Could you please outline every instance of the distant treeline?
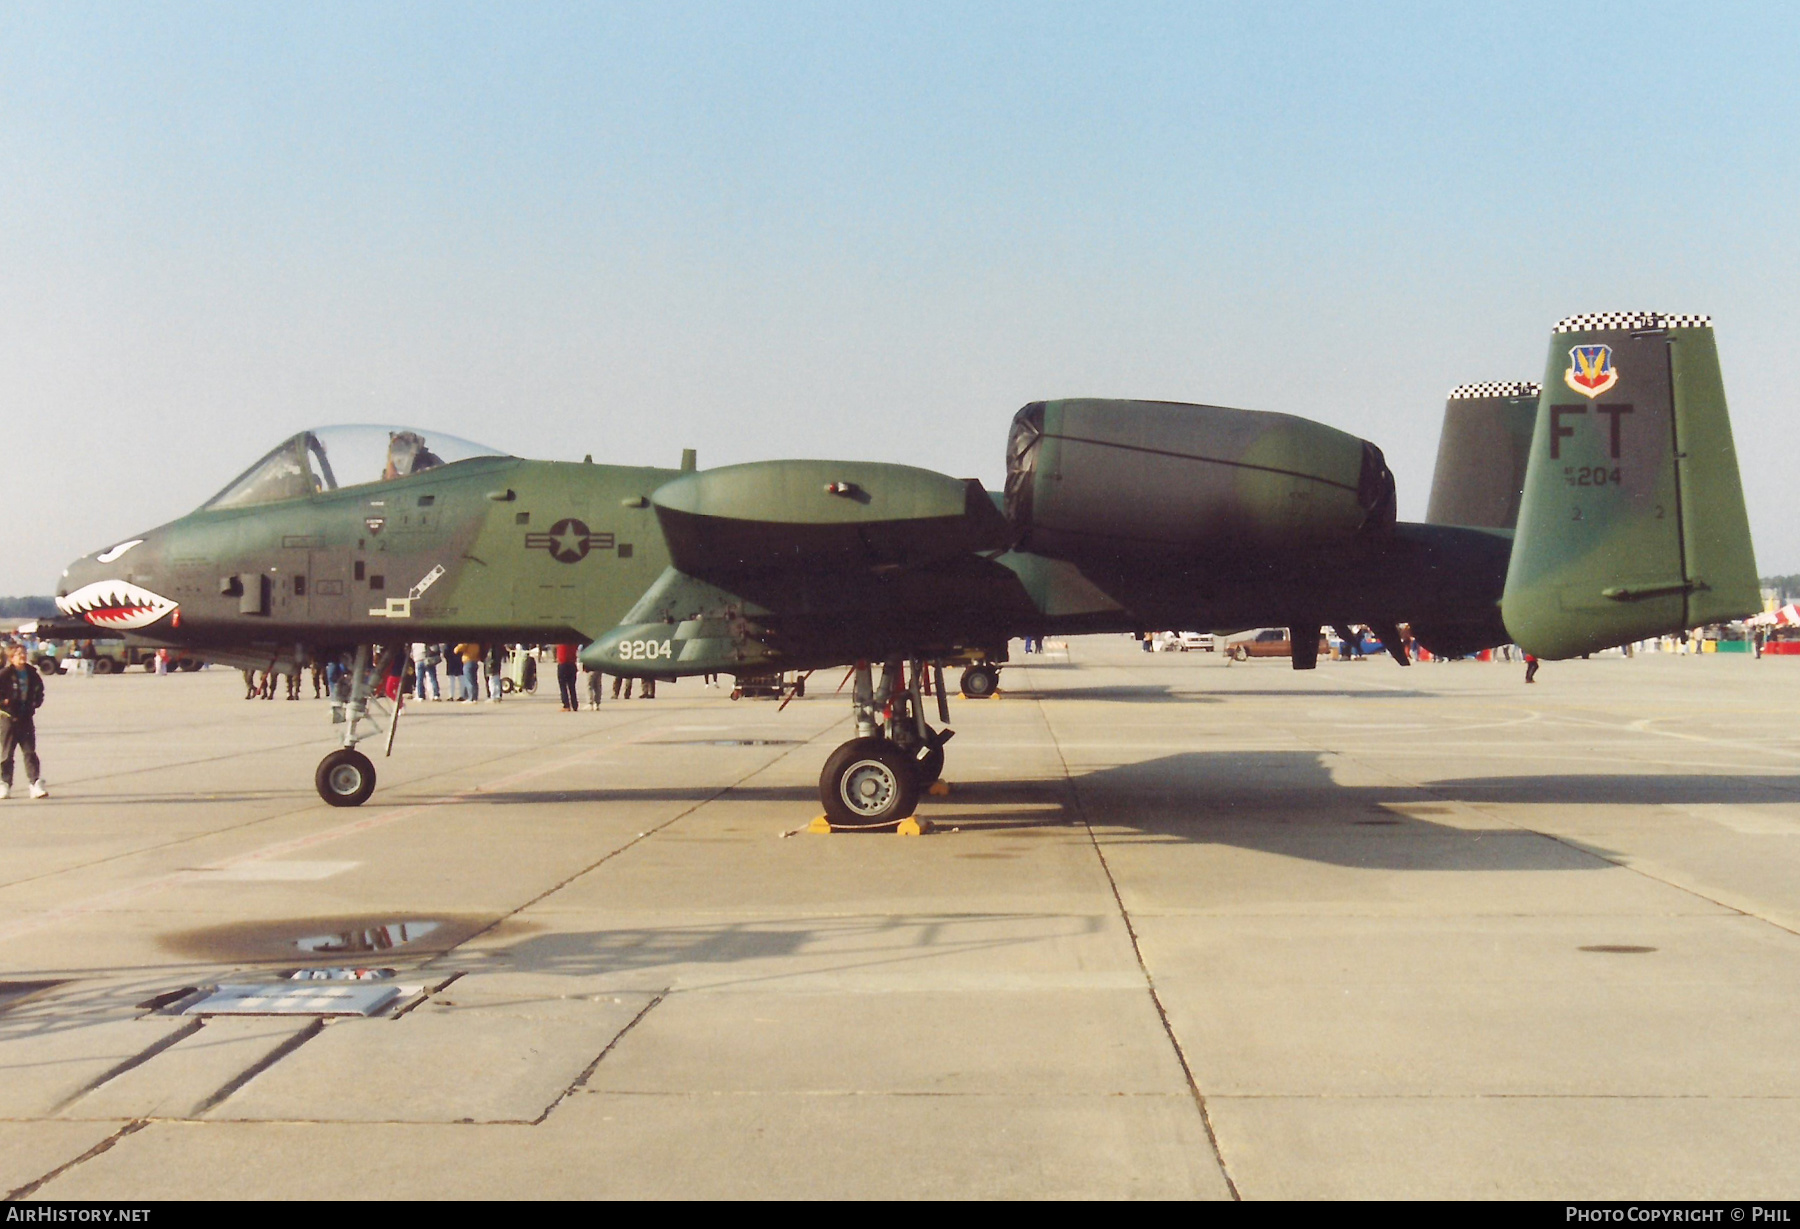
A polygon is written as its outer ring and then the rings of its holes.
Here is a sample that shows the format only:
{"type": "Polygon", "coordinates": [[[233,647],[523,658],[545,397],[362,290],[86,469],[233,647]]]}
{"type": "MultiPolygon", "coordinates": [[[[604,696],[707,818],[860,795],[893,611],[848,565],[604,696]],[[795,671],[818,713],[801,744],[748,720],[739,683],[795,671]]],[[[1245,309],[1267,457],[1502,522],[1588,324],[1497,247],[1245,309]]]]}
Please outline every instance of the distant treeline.
{"type": "Polygon", "coordinates": [[[1800,574],[1762,577],[1759,584],[1764,588],[1777,592],[1784,604],[1793,601],[1796,597],[1800,597],[1800,574]]]}
{"type": "Polygon", "coordinates": [[[0,618],[37,618],[54,617],[58,612],[53,598],[49,596],[28,596],[24,597],[0,597],[0,618]]]}

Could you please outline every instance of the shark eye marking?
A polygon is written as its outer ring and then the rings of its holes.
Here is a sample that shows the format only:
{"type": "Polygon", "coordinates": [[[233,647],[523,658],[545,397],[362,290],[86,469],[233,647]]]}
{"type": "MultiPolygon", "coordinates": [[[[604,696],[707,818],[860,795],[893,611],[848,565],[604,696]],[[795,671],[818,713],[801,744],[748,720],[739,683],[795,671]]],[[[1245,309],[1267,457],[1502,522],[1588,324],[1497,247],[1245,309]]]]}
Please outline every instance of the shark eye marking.
{"type": "Polygon", "coordinates": [[[142,543],[143,539],[133,539],[118,544],[95,557],[98,563],[111,563],[136,546],[142,543]]]}

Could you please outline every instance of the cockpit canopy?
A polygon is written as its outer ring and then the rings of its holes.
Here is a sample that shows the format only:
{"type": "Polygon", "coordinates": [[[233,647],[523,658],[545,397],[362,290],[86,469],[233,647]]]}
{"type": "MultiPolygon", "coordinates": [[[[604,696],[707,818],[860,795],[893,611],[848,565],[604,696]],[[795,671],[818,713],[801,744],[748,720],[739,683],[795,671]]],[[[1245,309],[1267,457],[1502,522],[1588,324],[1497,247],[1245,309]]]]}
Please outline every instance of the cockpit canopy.
{"type": "Polygon", "coordinates": [[[505,457],[504,452],[452,436],[412,428],[371,425],[343,425],[302,432],[284,441],[202,506],[207,509],[239,508],[298,498],[321,492],[393,479],[477,457],[505,457]]]}

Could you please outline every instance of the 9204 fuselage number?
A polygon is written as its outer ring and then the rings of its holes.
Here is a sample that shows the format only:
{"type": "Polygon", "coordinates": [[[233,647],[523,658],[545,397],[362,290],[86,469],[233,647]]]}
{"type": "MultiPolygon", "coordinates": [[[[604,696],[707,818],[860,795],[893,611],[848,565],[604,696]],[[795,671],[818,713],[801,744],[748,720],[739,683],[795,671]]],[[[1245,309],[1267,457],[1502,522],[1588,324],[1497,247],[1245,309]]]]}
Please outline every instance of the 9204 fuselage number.
{"type": "Polygon", "coordinates": [[[618,647],[618,656],[620,660],[650,660],[672,657],[672,642],[668,640],[628,640],[620,643],[618,647]]]}

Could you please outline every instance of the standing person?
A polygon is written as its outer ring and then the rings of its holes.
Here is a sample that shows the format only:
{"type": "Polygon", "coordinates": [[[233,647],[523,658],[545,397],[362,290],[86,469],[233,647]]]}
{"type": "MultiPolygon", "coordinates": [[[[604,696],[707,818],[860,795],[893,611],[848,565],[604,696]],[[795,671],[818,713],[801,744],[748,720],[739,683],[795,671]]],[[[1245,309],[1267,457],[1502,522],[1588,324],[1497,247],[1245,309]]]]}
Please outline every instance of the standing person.
{"type": "Polygon", "coordinates": [[[1529,652],[1524,655],[1527,667],[1524,681],[1528,684],[1534,683],[1539,666],[1538,658],[1529,652]]]}
{"type": "Polygon", "coordinates": [[[633,679],[622,676],[615,675],[613,681],[611,692],[612,698],[616,700],[620,699],[621,685],[624,689],[624,699],[631,699],[633,679]]]}
{"type": "Polygon", "coordinates": [[[504,644],[496,642],[488,648],[486,663],[489,693],[488,698],[489,702],[497,702],[501,699],[506,648],[504,644]]]}
{"type": "Polygon", "coordinates": [[[155,652],[154,670],[157,676],[162,677],[167,676],[168,658],[168,650],[160,649],[155,652]]]}
{"type": "Polygon", "coordinates": [[[560,642],[555,648],[557,675],[562,704],[562,711],[579,711],[577,685],[576,645],[560,642]]]}
{"type": "Polygon", "coordinates": [[[455,651],[462,664],[462,700],[473,702],[479,700],[479,672],[482,655],[482,646],[478,643],[468,642],[455,646],[455,651]]]}
{"type": "Polygon", "coordinates": [[[27,652],[22,645],[13,645],[9,651],[7,664],[0,668],[0,799],[9,798],[13,781],[15,748],[21,749],[31,798],[38,799],[48,795],[36,747],[35,714],[45,698],[44,684],[38,672],[30,666],[27,652]]]}
{"type": "Polygon", "coordinates": [[[441,658],[438,645],[419,643],[412,646],[415,665],[417,699],[426,701],[427,679],[430,683],[431,700],[436,701],[441,699],[437,668],[441,658]]]}
{"type": "Polygon", "coordinates": [[[656,679],[653,677],[647,677],[642,680],[642,686],[640,690],[640,698],[645,699],[652,699],[656,698],[656,679]]]}
{"type": "Polygon", "coordinates": [[[599,670],[589,667],[585,669],[587,674],[587,684],[590,700],[590,707],[597,712],[601,703],[604,676],[599,670]]]}

